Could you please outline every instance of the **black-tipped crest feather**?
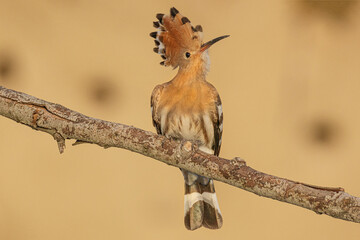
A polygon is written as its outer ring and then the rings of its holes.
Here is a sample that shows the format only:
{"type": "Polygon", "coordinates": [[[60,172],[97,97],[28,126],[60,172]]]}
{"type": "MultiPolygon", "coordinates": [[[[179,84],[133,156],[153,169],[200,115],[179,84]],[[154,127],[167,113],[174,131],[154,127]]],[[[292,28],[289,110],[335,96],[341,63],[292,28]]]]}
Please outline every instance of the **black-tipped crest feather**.
{"type": "Polygon", "coordinates": [[[173,18],[175,17],[178,12],[179,14],[179,11],[174,7],[173,6],[170,10],[170,13],[173,18]]]}
{"type": "Polygon", "coordinates": [[[151,37],[156,38],[157,34],[157,32],[151,32],[150,35],[151,37]]]}
{"type": "Polygon", "coordinates": [[[164,14],[163,14],[160,13],[156,15],[156,17],[162,25],[163,22],[162,21],[164,14]]]}
{"type": "Polygon", "coordinates": [[[197,25],[195,28],[197,31],[202,32],[203,32],[202,26],[201,25],[197,25]]]}
{"type": "Polygon", "coordinates": [[[160,23],[158,22],[153,22],[153,26],[156,28],[159,28],[160,27],[160,23]]]}
{"type": "Polygon", "coordinates": [[[182,17],[181,21],[182,21],[183,24],[190,23],[190,20],[186,17],[182,17]]]}

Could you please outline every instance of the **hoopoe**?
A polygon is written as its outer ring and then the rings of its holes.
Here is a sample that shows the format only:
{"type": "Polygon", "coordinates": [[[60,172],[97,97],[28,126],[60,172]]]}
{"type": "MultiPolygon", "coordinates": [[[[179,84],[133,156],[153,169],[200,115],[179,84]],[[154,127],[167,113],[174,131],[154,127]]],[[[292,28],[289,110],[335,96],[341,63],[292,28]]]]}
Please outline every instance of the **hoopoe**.
{"type": "MultiPolygon", "coordinates": [[[[160,54],[163,59],[161,65],[179,68],[177,75],[170,81],[155,87],[151,97],[151,106],[153,123],[158,133],[176,139],[181,139],[199,142],[199,149],[210,154],[219,155],[222,137],[223,121],[222,105],[219,94],[213,85],[206,81],[206,75],[209,70],[209,62],[208,48],[220,40],[228,37],[228,35],[216,38],[203,44],[202,26],[193,27],[188,18],[181,15],[177,9],[171,7],[170,15],[156,14],[157,21],[152,24],[158,30],[149,34],[155,39],[155,52],[160,54]]],[[[221,228],[223,222],[216,195],[213,180],[181,169],[185,180],[184,221],[187,229],[194,230],[202,226],[212,229],[221,228]]]]}

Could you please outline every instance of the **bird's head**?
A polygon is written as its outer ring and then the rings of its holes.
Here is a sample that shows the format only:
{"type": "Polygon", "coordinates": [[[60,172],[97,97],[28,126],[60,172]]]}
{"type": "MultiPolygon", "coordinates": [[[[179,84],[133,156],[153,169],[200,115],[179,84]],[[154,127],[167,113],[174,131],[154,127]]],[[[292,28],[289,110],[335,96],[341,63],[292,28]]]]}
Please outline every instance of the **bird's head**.
{"type": "Polygon", "coordinates": [[[219,37],[205,43],[203,43],[203,28],[199,25],[193,27],[188,18],[181,15],[177,9],[171,7],[170,11],[170,15],[157,14],[158,21],[154,22],[153,24],[157,31],[150,33],[150,36],[154,37],[156,46],[153,51],[160,54],[163,60],[160,64],[166,66],[171,66],[174,68],[178,67],[182,70],[188,70],[195,71],[206,74],[209,69],[210,62],[207,50],[215,43],[229,36],[227,35],[219,37]]]}

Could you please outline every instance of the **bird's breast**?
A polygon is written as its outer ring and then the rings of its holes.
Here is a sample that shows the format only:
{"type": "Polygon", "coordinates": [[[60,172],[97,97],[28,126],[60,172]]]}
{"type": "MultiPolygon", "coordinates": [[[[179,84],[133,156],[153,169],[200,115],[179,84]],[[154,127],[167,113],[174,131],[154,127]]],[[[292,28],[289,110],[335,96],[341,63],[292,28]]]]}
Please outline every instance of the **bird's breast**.
{"type": "Polygon", "coordinates": [[[176,108],[170,109],[164,108],[161,113],[161,129],[163,134],[169,137],[172,137],[177,139],[181,139],[200,142],[200,145],[208,146],[210,149],[213,142],[214,134],[214,129],[213,124],[210,117],[207,113],[184,113],[176,110],[176,108]]]}

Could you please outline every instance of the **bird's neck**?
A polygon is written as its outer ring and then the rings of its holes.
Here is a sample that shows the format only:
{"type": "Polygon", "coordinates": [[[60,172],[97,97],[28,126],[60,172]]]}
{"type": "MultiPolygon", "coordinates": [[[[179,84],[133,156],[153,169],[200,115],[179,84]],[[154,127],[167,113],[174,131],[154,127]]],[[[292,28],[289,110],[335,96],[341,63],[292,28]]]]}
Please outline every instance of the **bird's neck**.
{"type": "Polygon", "coordinates": [[[179,69],[179,70],[173,81],[176,85],[186,85],[191,84],[195,82],[201,81],[205,81],[205,74],[199,73],[199,72],[188,69],[179,69]]]}
{"type": "Polygon", "coordinates": [[[180,66],[177,74],[173,81],[175,81],[182,84],[190,83],[198,81],[205,81],[206,79],[207,71],[206,62],[202,61],[199,61],[192,64],[189,64],[184,66],[180,66]]]}

